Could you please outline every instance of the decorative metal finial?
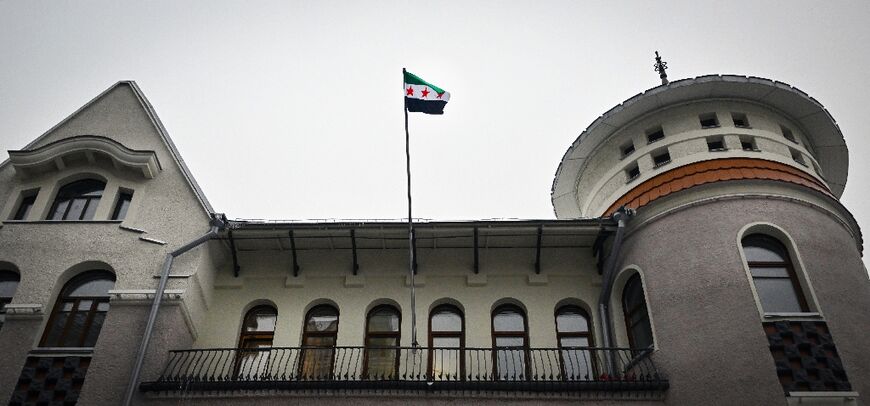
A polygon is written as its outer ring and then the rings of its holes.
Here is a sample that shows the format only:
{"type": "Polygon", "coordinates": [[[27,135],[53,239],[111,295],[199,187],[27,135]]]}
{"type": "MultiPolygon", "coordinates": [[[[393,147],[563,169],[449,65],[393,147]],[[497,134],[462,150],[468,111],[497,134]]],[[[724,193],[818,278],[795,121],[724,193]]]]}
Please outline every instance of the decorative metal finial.
{"type": "Polygon", "coordinates": [[[656,63],[654,66],[654,70],[659,73],[663,85],[667,85],[669,82],[667,78],[667,74],[666,72],[667,66],[667,62],[663,62],[660,57],[658,51],[655,51],[656,58],[655,56],[656,63]]]}

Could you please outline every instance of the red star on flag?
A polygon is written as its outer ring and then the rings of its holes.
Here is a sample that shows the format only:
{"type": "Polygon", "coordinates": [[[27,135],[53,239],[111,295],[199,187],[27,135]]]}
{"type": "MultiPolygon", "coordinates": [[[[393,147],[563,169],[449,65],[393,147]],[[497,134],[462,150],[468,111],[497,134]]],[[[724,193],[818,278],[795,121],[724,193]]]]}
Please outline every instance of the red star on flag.
{"type": "Polygon", "coordinates": [[[426,98],[430,92],[429,93],[428,88],[424,88],[424,91],[423,89],[422,94],[423,98],[426,98]]]}
{"type": "Polygon", "coordinates": [[[407,95],[410,96],[414,94],[413,87],[409,86],[406,92],[407,95]]]}
{"type": "Polygon", "coordinates": [[[444,94],[444,92],[440,92],[442,93],[437,93],[437,98],[440,99],[441,99],[444,94]]]}

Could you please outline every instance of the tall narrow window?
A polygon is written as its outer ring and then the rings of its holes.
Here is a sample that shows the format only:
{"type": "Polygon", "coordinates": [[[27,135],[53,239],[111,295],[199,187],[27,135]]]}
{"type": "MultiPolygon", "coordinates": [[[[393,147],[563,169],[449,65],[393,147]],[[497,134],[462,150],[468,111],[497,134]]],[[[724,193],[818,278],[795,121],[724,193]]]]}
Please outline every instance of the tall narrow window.
{"type": "Polygon", "coordinates": [[[49,216],[48,220],[92,220],[105,187],[105,183],[101,181],[93,179],[85,179],[70,183],[60,188],[56,197],[49,216]]]}
{"type": "Polygon", "coordinates": [[[310,309],[306,316],[302,341],[303,349],[300,377],[304,380],[327,380],[332,378],[335,348],[337,339],[339,316],[338,310],[329,305],[320,305],[310,309]]]}
{"type": "Polygon", "coordinates": [[[369,312],[367,319],[365,345],[366,349],[365,356],[364,375],[369,379],[383,380],[398,379],[398,372],[401,316],[398,310],[392,306],[382,305],[376,307],[369,312]]]}
{"type": "Polygon", "coordinates": [[[570,305],[558,308],[555,315],[557,339],[560,351],[561,370],[563,379],[568,380],[593,380],[596,375],[594,371],[595,360],[593,358],[595,354],[586,348],[593,345],[590,320],[586,311],[579,307],[570,305]]]}
{"type": "Polygon", "coordinates": [[[35,192],[27,194],[23,197],[12,219],[15,220],[26,220],[36,200],[37,195],[35,192]]]}
{"type": "Polygon", "coordinates": [[[6,314],[5,306],[11,302],[20,280],[19,274],[11,271],[0,270],[0,327],[1,329],[5,321],[5,312],[6,314]]]}
{"type": "Polygon", "coordinates": [[[465,333],[463,313],[454,305],[439,305],[430,313],[429,328],[430,332],[429,343],[430,348],[429,359],[430,366],[429,371],[432,380],[463,380],[465,362],[463,350],[465,346],[465,333]]]}
{"type": "Polygon", "coordinates": [[[629,341],[629,346],[634,349],[646,349],[653,345],[653,338],[650,321],[641,279],[639,274],[635,274],[629,278],[624,287],[622,301],[627,333],[629,341]]]}
{"type": "Polygon", "coordinates": [[[757,294],[764,312],[773,313],[809,312],[809,308],[803,294],[796,274],[786,248],[781,242],[774,238],[763,234],[753,234],[742,238],[742,244],[746,258],[757,294]]]}
{"type": "Polygon", "coordinates": [[[62,290],[50,317],[40,345],[44,347],[91,347],[95,345],[107,313],[109,309],[109,300],[108,291],[114,287],[115,276],[109,272],[96,270],[86,272],[77,276],[69,281],[62,290]]]}
{"type": "Polygon", "coordinates": [[[492,315],[492,336],[494,351],[494,376],[500,380],[524,380],[529,376],[528,329],[525,312],[516,305],[501,305],[495,309],[492,315]]]}
{"type": "Polygon", "coordinates": [[[125,219],[127,212],[132,200],[133,195],[132,191],[120,192],[115,207],[113,211],[112,220],[121,220],[125,219]]]}
{"type": "Polygon", "coordinates": [[[269,351],[273,344],[274,334],[277,318],[277,310],[269,305],[260,305],[249,310],[245,316],[240,334],[237,357],[236,375],[250,379],[255,379],[268,371],[269,351]]]}

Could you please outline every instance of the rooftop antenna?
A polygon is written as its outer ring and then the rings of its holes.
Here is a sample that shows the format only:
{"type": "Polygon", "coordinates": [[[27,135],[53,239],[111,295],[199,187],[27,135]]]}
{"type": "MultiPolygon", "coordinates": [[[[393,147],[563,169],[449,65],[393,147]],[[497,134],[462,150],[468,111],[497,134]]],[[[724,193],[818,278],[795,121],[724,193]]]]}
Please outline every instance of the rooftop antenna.
{"type": "Polygon", "coordinates": [[[656,58],[655,56],[656,63],[654,66],[654,70],[659,73],[660,79],[661,77],[662,85],[666,85],[669,83],[666,72],[667,66],[667,62],[663,62],[660,57],[658,51],[655,51],[656,58]]]}

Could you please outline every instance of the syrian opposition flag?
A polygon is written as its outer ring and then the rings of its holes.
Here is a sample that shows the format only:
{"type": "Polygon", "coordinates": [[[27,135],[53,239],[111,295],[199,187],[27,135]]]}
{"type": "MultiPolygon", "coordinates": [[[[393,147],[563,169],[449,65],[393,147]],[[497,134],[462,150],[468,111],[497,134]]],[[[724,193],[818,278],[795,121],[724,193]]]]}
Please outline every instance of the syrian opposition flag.
{"type": "Polygon", "coordinates": [[[404,81],[405,103],[408,112],[422,112],[428,114],[443,114],[444,107],[449,100],[450,94],[444,90],[425,81],[410,72],[404,71],[404,81]]]}

